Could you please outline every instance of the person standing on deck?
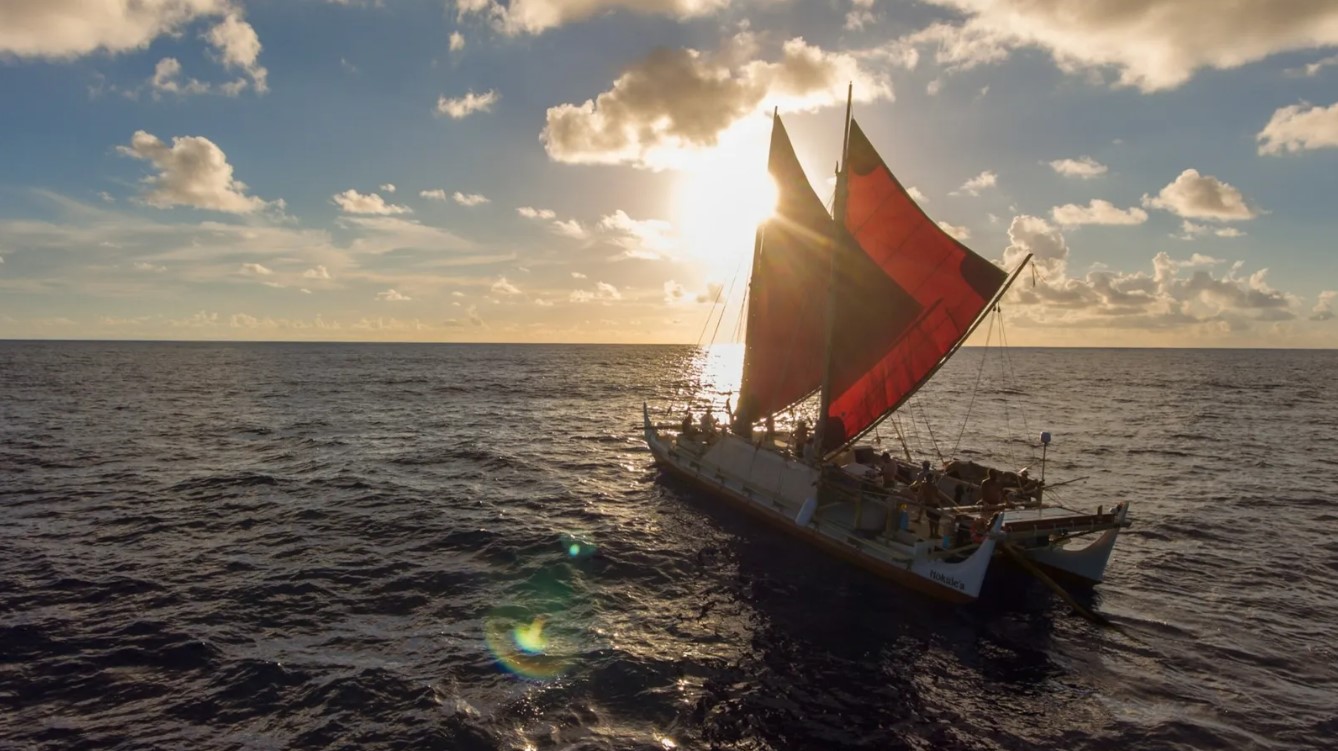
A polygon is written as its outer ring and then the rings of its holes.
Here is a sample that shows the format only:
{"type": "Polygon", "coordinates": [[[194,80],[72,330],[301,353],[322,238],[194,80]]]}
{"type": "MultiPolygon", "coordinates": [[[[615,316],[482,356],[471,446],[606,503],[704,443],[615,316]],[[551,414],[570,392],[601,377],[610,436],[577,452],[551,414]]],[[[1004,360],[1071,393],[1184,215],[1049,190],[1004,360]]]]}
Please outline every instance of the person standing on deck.
{"type": "Polygon", "coordinates": [[[992,514],[1003,506],[1003,493],[1002,484],[997,471],[993,468],[988,468],[986,477],[981,484],[981,504],[983,508],[984,515],[988,516],[992,514]]]}
{"type": "Polygon", "coordinates": [[[711,408],[708,406],[701,419],[701,431],[709,437],[715,430],[715,420],[711,408]]]}

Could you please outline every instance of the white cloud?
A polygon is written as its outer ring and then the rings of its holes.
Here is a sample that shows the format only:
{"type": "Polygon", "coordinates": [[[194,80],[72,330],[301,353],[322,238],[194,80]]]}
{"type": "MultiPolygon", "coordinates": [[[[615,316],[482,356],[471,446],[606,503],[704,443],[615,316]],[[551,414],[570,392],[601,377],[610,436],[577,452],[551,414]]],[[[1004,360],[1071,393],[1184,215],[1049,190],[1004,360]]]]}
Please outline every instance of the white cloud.
{"type": "Polygon", "coordinates": [[[272,270],[258,263],[243,263],[240,268],[240,273],[256,276],[268,276],[273,274],[272,270]]]}
{"type": "Polygon", "coordinates": [[[161,265],[141,261],[133,264],[133,267],[137,270],[146,272],[159,273],[166,271],[166,267],[161,265]]]}
{"type": "Polygon", "coordinates": [[[390,194],[396,193],[397,187],[392,183],[387,183],[379,186],[379,189],[383,192],[390,194]]]}
{"type": "Polygon", "coordinates": [[[668,280],[663,284],[664,298],[665,303],[670,305],[678,303],[682,301],[686,298],[687,292],[683,285],[673,280],[668,280]]]}
{"type": "Polygon", "coordinates": [[[257,93],[265,93],[267,89],[267,69],[257,63],[262,47],[254,28],[236,13],[229,13],[207,33],[206,38],[217,51],[225,67],[241,69],[250,77],[253,87],[257,93]]]}
{"type": "Polygon", "coordinates": [[[929,202],[929,200],[916,186],[906,186],[907,194],[918,204],[924,204],[929,202]]]}
{"type": "Polygon", "coordinates": [[[380,301],[393,302],[410,301],[412,298],[401,293],[395,289],[391,288],[376,294],[375,299],[380,301]]]}
{"type": "Polygon", "coordinates": [[[571,271],[571,277],[575,279],[584,279],[588,278],[586,274],[579,272],[571,271]]]}
{"type": "Polygon", "coordinates": [[[986,170],[968,180],[957,190],[953,191],[953,195],[964,194],[972,196],[977,196],[983,190],[990,187],[994,187],[997,183],[997,175],[992,171],[986,170]]]}
{"type": "Polygon", "coordinates": [[[1197,237],[1210,234],[1225,238],[1235,238],[1245,236],[1245,233],[1234,227],[1213,227],[1195,223],[1187,219],[1182,221],[1180,234],[1173,236],[1183,240],[1193,240],[1197,237]]]}
{"type": "Polygon", "coordinates": [[[439,96],[436,107],[437,113],[448,116],[453,119],[462,119],[476,112],[489,112],[494,104],[501,98],[495,91],[490,90],[482,94],[475,94],[471,89],[463,97],[453,98],[439,96]]]}
{"type": "Polygon", "coordinates": [[[971,235],[969,229],[963,226],[953,225],[945,221],[938,221],[937,223],[940,228],[949,235],[961,242],[965,242],[970,239],[971,235]]]}
{"type": "Polygon", "coordinates": [[[1338,66],[1338,55],[1332,55],[1311,63],[1306,64],[1301,71],[1307,76],[1313,77],[1319,74],[1325,67],[1338,66]]]}
{"type": "Polygon", "coordinates": [[[1332,320],[1335,316],[1333,308],[1336,298],[1338,298],[1338,291],[1328,290],[1319,293],[1316,304],[1312,309],[1309,318],[1315,321],[1323,321],[1332,320]]]}
{"type": "Polygon", "coordinates": [[[926,86],[926,93],[930,96],[937,96],[941,91],[943,82],[941,78],[937,78],[930,81],[926,86]]]}
{"type": "Polygon", "coordinates": [[[555,233],[574,239],[584,239],[588,237],[588,232],[576,219],[570,220],[554,220],[550,225],[555,233]]]}
{"type": "Polygon", "coordinates": [[[755,114],[777,107],[782,111],[807,111],[844,103],[845,83],[853,80],[855,96],[861,101],[892,98],[891,84],[883,70],[866,70],[853,54],[825,51],[796,37],[784,43],[777,63],[755,59],[759,46],[754,36],[745,31],[728,40],[723,49],[711,55],[691,49],[657,49],[624,71],[613,83],[610,89],[581,104],[563,104],[550,108],[541,138],[551,159],[571,163],[624,163],[653,168],[680,166],[686,154],[714,147],[726,131],[755,114]]]}
{"type": "Polygon", "coordinates": [[[491,285],[490,290],[493,294],[506,295],[517,295],[521,294],[521,290],[504,277],[501,277],[491,285]]]}
{"type": "Polygon", "coordinates": [[[1202,175],[1195,169],[1186,169],[1171,183],[1164,187],[1155,198],[1144,194],[1142,202],[1145,207],[1164,209],[1184,218],[1223,221],[1251,220],[1257,213],[1247,205],[1240,190],[1212,176],[1202,175]]]}
{"type": "Polygon", "coordinates": [[[1062,277],[1066,269],[1069,250],[1063,234],[1043,219],[1027,215],[1019,215],[1014,218],[1008,230],[1010,243],[1004,251],[1003,265],[1010,270],[1015,268],[1028,253],[1032,254],[1032,262],[1036,269],[1046,276],[1062,277]]]}
{"type": "Polygon", "coordinates": [[[419,193],[420,197],[432,200],[445,201],[448,199],[444,189],[437,189],[423,190],[419,193]]]}
{"type": "Polygon", "coordinates": [[[622,209],[602,218],[599,225],[600,229],[608,233],[612,242],[622,248],[623,252],[618,258],[637,258],[653,260],[660,258],[676,244],[671,237],[672,226],[668,221],[654,219],[642,220],[631,219],[622,209]]]}
{"type": "Polygon", "coordinates": [[[961,69],[1002,59],[1018,48],[1033,47],[1048,52],[1065,72],[1117,70],[1119,84],[1150,91],[1179,87],[1201,68],[1231,69],[1279,53],[1338,45],[1338,3],[1319,0],[1292,2],[1248,1],[1224,3],[1217,0],[941,0],[929,0],[965,16],[960,25],[938,24],[899,40],[897,44],[934,46],[938,63],[961,69]]]}
{"type": "Polygon", "coordinates": [[[449,37],[449,50],[453,52],[463,50],[465,46],[465,40],[462,34],[457,31],[453,31],[449,37]]]}
{"type": "Polygon", "coordinates": [[[331,275],[324,265],[318,265],[303,272],[302,277],[307,279],[326,280],[331,279],[331,275]]]}
{"type": "Polygon", "coordinates": [[[453,194],[452,198],[457,204],[467,207],[474,207],[488,203],[490,199],[480,194],[466,194],[458,191],[453,194]]]}
{"type": "Polygon", "coordinates": [[[193,78],[182,81],[181,76],[182,69],[178,60],[171,57],[161,58],[156,65],[154,73],[148,82],[154,94],[169,93],[180,95],[208,93],[210,86],[193,78]]]}
{"type": "Polygon", "coordinates": [[[404,206],[389,204],[377,193],[361,194],[354,189],[349,189],[332,197],[332,201],[345,213],[358,214],[388,215],[410,213],[411,209],[404,206]]]}
{"type": "Polygon", "coordinates": [[[1083,179],[1090,179],[1105,174],[1108,169],[1106,165],[1102,164],[1089,156],[1082,156],[1077,159],[1068,158],[1049,161],[1049,166],[1058,174],[1070,177],[1075,177],[1083,179]]]}
{"type": "Polygon", "coordinates": [[[1100,224],[1105,225],[1135,225],[1145,223],[1148,217],[1145,211],[1137,207],[1121,210],[1108,201],[1100,199],[1093,199],[1088,206],[1069,204],[1052,208],[1052,220],[1062,225],[1100,224]]]}
{"type": "Polygon", "coordinates": [[[61,59],[71,59],[99,51],[116,53],[145,48],[160,35],[177,33],[196,19],[222,15],[232,9],[228,0],[31,0],[6,0],[0,7],[0,55],[61,59]]]}
{"type": "Polygon", "coordinates": [[[614,285],[601,281],[596,283],[596,298],[604,300],[618,300],[622,298],[622,295],[614,285]]]}
{"type": "Polygon", "coordinates": [[[120,153],[151,162],[158,170],[159,174],[143,179],[150,188],[144,195],[145,203],[161,208],[181,205],[232,213],[249,213],[264,208],[267,204],[262,199],[244,194],[248,186],[233,178],[233,167],[229,164],[223,151],[209,139],[198,136],[174,137],[170,147],[151,134],[141,130],[133,135],[130,145],[116,147],[120,153]]]}
{"type": "Polygon", "coordinates": [[[1326,107],[1316,106],[1304,102],[1277,109],[1261,132],[1255,137],[1260,143],[1257,151],[1261,154],[1276,154],[1338,146],[1338,103],[1326,107]]]}
{"type": "Polygon", "coordinates": [[[1009,228],[1010,244],[1004,254],[1004,266],[1012,267],[1031,251],[1038,272],[1036,284],[1016,285],[1008,295],[1025,321],[1045,326],[1052,332],[1061,327],[1102,329],[1126,328],[1140,330],[1143,336],[1160,329],[1213,331],[1225,326],[1236,329],[1258,322],[1273,322],[1297,318],[1301,302],[1294,296],[1274,289],[1266,283],[1267,268],[1245,275],[1240,272],[1243,262],[1236,262],[1220,277],[1211,270],[1225,262],[1197,253],[1186,260],[1177,260],[1163,252],[1154,257],[1151,272],[1122,273],[1099,268],[1078,279],[1067,275],[1068,247],[1062,234],[1042,219],[1018,215],[1009,228]]]}
{"type": "Polygon", "coordinates": [[[530,219],[551,220],[556,218],[556,212],[546,209],[538,209],[526,206],[517,208],[517,213],[524,218],[530,219]]]}
{"type": "Polygon", "coordinates": [[[624,10],[679,19],[686,19],[710,14],[729,5],[729,0],[511,0],[506,4],[493,0],[457,0],[458,19],[463,21],[470,17],[481,17],[499,32],[512,36],[526,34],[534,35],[572,22],[584,20],[611,10],[624,10]]]}

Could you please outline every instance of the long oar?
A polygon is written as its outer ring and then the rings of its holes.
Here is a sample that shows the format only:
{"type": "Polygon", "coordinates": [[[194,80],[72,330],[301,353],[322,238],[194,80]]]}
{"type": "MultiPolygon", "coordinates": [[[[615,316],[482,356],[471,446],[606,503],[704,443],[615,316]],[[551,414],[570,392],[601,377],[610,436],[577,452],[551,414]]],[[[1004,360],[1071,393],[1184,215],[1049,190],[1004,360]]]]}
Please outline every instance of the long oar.
{"type": "Polygon", "coordinates": [[[1115,624],[1106,617],[1087,608],[1076,601],[1066,590],[1020,552],[1010,543],[1004,542],[1000,545],[1006,553],[1025,570],[1044,583],[1057,594],[1078,614],[1097,625],[1118,628],[1115,624]]]}

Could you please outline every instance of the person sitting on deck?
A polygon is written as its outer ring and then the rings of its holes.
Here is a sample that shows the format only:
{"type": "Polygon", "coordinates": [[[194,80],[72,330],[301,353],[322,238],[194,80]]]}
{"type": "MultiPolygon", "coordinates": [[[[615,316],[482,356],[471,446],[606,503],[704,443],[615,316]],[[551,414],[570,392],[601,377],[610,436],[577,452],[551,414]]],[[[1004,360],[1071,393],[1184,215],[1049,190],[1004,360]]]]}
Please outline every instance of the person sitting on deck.
{"type": "Polygon", "coordinates": [[[986,477],[981,483],[981,503],[984,516],[990,516],[996,511],[1000,510],[1004,503],[1002,484],[996,469],[988,468],[986,477]]]}

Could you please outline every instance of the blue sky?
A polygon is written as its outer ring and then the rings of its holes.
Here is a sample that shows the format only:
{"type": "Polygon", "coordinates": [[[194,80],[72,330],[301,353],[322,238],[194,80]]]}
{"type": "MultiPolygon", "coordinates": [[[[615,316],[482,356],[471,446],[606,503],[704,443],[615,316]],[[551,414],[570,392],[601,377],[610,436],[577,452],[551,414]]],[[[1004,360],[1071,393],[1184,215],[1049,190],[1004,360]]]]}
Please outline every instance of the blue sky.
{"type": "Polygon", "coordinates": [[[1033,252],[1037,263],[1004,303],[1011,341],[1016,344],[1146,346],[1337,346],[1338,4],[1192,0],[823,0],[426,0],[247,2],[243,0],[6,0],[0,4],[0,92],[9,104],[0,123],[0,337],[93,338],[695,342],[721,285],[741,298],[754,221],[766,212],[765,150],[771,109],[778,106],[816,190],[829,197],[847,81],[855,82],[856,116],[893,171],[923,197],[924,209],[982,255],[1008,265],[1033,252]]]}

